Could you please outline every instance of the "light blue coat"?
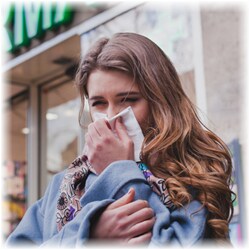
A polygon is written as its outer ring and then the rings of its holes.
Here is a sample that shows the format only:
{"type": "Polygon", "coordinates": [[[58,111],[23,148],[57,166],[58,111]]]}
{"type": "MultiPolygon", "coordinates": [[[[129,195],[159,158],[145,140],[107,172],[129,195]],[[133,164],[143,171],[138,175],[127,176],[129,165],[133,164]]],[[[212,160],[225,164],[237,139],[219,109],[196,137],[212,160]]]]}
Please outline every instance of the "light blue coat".
{"type": "Polygon", "coordinates": [[[154,211],[156,216],[156,221],[153,228],[153,235],[149,246],[160,246],[165,245],[189,247],[201,242],[205,234],[207,212],[205,208],[199,209],[201,205],[198,201],[193,201],[183,208],[171,211],[162,204],[157,194],[153,192],[140,169],[134,161],[125,160],[115,162],[110,165],[98,176],[91,174],[88,177],[86,183],[86,191],[80,201],[82,209],[75,218],[64,226],[60,232],[57,231],[56,224],[56,212],[57,202],[59,195],[59,188],[65,172],[62,172],[54,176],[43,197],[28,209],[22,220],[14,231],[8,238],[6,244],[9,246],[26,246],[31,243],[39,246],[68,247],[79,247],[88,244],[91,218],[95,216],[100,209],[123,196],[132,186],[135,190],[135,200],[140,199],[147,200],[154,211]],[[198,210],[197,214],[191,214],[198,210]]]}

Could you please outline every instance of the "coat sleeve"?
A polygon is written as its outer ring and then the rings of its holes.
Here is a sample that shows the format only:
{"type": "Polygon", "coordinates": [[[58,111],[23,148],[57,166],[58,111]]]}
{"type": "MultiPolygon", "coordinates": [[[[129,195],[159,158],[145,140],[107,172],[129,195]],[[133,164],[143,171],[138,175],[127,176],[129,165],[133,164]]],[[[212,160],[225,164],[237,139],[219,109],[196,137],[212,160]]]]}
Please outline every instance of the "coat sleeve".
{"type": "Polygon", "coordinates": [[[28,209],[24,217],[14,232],[9,237],[6,244],[17,246],[34,244],[43,247],[78,247],[83,246],[87,243],[89,238],[90,224],[93,217],[97,215],[99,211],[115,200],[120,198],[128,191],[130,187],[134,187],[136,192],[136,199],[142,199],[147,200],[154,211],[156,216],[156,221],[153,230],[153,236],[150,245],[154,246],[171,245],[185,246],[185,247],[193,245],[202,239],[205,226],[206,216],[206,211],[202,208],[196,214],[192,214],[201,207],[199,203],[195,201],[182,209],[175,210],[171,212],[163,205],[159,198],[151,189],[137,165],[134,161],[119,161],[113,163],[105,169],[101,175],[92,179],[89,183],[86,191],[80,201],[82,209],[74,219],[65,225],[59,233],[57,232],[55,219],[56,209],[56,203],[60,184],[64,175],[62,173],[59,178],[53,178],[53,182],[48,188],[44,197],[28,209]]]}
{"type": "Polygon", "coordinates": [[[115,200],[111,199],[105,199],[101,201],[94,201],[84,206],[77,216],[63,227],[63,229],[58,232],[56,226],[56,210],[57,200],[59,193],[59,188],[64,175],[64,171],[58,175],[54,176],[47,189],[43,198],[34,203],[26,212],[23,218],[16,228],[7,239],[5,243],[6,247],[23,247],[23,248],[35,246],[46,247],[76,247],[83,244],[89,237],[90,220],[98,211],[115,200]]]}
{"type": "Polygon", "coordinates": [[[114,199],[116,200],[123,196],[128,191],[130,187],[134,187],[135,191],[135,200],[140,199],[147,200],[154,211],[155,212],[156,220],[153,230],[153,235],[150,244],[152,246],[162,246],[167,245],[189,247],[200,243],[204,237],[206,226],[206,221],[207,213],[206,209],[202,207],[200,202],[194,200],[182,208],[171,210],[164,206],[155,192],[153,192],[141,171],[134,161],[118,161],[113,163],[107,168],[103,172],[90,187],[82,198],[81,201],[82,207],[94,201],[100,201],[106,198],[114,199]]]}

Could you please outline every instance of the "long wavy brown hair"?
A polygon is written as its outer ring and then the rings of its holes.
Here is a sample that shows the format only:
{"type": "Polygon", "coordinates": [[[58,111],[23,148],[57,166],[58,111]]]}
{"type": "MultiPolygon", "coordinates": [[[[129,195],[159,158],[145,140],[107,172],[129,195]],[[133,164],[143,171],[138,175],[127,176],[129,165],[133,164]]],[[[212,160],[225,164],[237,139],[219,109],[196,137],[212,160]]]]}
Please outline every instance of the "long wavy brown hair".
{"type": "Polygon", "coordinates": [[[177,73],[169,59],[158,46],[146,37],[133,33],[117,33],[111,39],[103,38],[97,41],[82,60],[79,66],[76,78],[76,84],[80,92],[82,103],[80,117],[83,110],[85,98],[89,98],[86,88],[89,76],[93,70],[118,70],[131,75],[138,86],[143,97],[150,102],[151,122],[146,132],[141,155],[141,161],[148,165],[151,171],[157,176],[165,179],[172,200],[177,207],[183,206],[193,199],[199,200],[208,210],[207,227],[205,237],[228,242],[229,224],[233,214],[232,193],[230,189],[231,181],[232,163],[229,151],[223,141],[211,131],[204,126],[197,115],[195,108],[183,90],[177,73]]]}

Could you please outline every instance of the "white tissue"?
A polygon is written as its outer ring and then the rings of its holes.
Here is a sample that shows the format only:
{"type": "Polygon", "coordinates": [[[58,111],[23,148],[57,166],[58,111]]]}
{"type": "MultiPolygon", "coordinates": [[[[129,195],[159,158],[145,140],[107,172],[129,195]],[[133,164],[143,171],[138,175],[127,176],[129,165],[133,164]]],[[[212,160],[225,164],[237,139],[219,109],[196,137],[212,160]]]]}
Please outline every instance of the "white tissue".
{"type": "Polygon", "coordinates": [[[105,118],[109,123],[113,132],[115,133],[114,129],[115,121],[118,117],[122,117],[123,124],[124,124],[127,130],[128,134],[133,141],[134,145],[134,157],[135,161],[140,161],[140,155],[142,144],[144,137],[142,131],[138,122],[135,117],[135,116],[131,107],[128,107],[113,117],[111,118],[107,118],[107,115],[102,113],[97,112],[93,113],[93,120],[95,121],[102,118],[105,118]]]}

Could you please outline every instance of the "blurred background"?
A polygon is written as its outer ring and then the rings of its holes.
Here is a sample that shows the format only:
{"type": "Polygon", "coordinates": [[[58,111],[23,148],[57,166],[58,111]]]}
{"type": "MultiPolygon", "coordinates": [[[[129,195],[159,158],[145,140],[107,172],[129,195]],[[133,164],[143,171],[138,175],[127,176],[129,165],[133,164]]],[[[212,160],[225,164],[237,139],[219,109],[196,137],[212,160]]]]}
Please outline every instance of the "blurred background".
{"type": "MultiPolygon", "coordinates": [[[[246,238],[244,187],[246,168],[247,137],[244,131],[245,87],[244,63],[246,58],[244,39],[245,20],[244,7],[236,2],[217,4],[207,2],[203,4],[168,1],[164,2],[150,1],[114,1],[110,2],[86,1],[74,4],[70,2],[38,3],[26,1],[22,3],[5,3],[2,8],[3,27],[2,40],[3,65],[2,70],[4,91],[3,102],[3,126],[4,142],[2,167],[3,179],[3,212],[2,225],[4,237],[8,236],[19,222],[29,206],[42,196],[51,177],[68,166],[75,157],[81,153],[83,147],[85,130],[80,128],[78,124],[79,98],[74,85],[76,66],[80,58],[97,39],[103,36],[108,37],[117,32],[130,31],[147,36],[160,46],[170,58],[178,72],[184,89],[190,98],[196,105],[202,121],[225,141],[231,150],[233,158],[234,168],[233,178],[234,184],[232,188],[237,195],[234,205],[235,211],[230,226],[231,238],[234,246],[241,246],[246,238]]],[[[89,122],[87,113],[89,108],[86,106],[85,124],[89,122]]]]}

